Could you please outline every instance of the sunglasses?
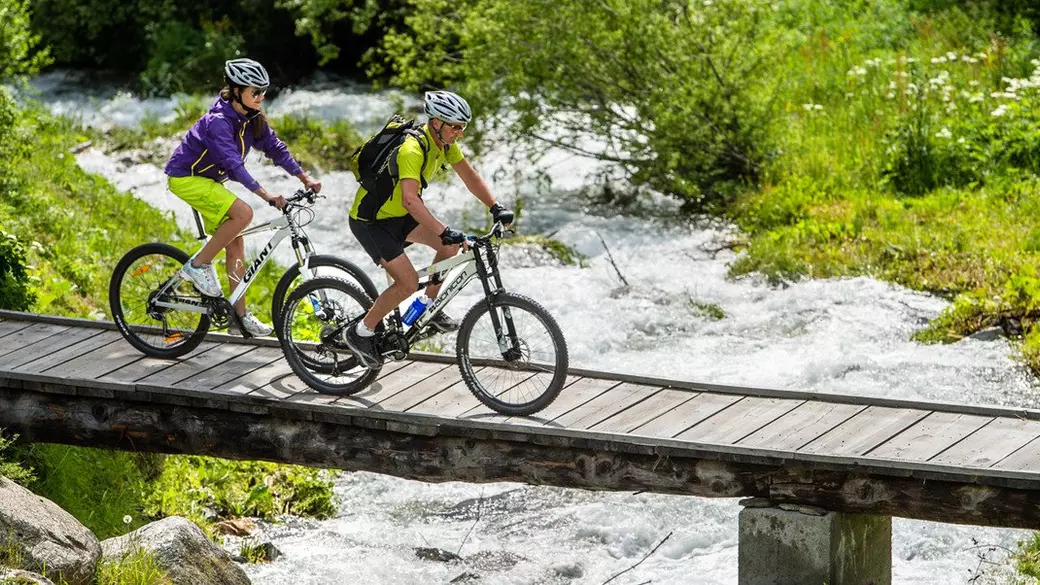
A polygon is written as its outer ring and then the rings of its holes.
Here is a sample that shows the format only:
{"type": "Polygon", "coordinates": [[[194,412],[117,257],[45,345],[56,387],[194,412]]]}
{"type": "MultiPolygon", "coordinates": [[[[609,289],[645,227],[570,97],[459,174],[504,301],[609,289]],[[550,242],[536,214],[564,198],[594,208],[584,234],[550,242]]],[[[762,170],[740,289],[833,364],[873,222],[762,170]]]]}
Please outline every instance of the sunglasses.
{"type": "Polygon", "coordinates": [[[250,88],[250,92],[253,98],[257,98],[265,95],[267,90],[266,88],[262,89],[256,88],[250,88]]]}
{"type": "Polygon", "coordinates": [[[465,131],[467,127],[467,124],[459,123],[450,123],[444,122],[444,126],[446,126],[458,133],[461,133],[465,131]]]}

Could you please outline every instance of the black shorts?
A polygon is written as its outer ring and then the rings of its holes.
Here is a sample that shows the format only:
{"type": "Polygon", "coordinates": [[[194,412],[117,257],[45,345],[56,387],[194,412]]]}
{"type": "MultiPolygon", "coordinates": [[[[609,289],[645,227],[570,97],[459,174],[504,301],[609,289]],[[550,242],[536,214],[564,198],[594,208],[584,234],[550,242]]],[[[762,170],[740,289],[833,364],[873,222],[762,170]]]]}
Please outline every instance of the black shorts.
{"type": "Polygon", "coordinates": [[[407,237],[419,224],[411,215],[401,217],[365,222],[349,217],[349,227],[357,240],[377,265],[381,265],[381,260],[389,262],[402,254],[405,248],[412,243],[407,241],[407,237]]]}

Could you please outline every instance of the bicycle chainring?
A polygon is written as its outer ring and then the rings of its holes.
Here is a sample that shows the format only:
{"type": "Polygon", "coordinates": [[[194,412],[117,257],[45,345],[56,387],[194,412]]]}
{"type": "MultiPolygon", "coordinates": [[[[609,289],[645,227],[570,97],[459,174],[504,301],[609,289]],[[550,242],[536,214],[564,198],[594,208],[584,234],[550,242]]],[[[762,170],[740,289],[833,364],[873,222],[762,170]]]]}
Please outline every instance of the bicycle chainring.
{"type": "Polygon", "coordinates": [[[209,315],[211,322],[216,329],[227,329],[231,322],[231,313],[233,308],[227,300],[222,298],[216,299],[212,299],[205,296],[203,302],[209,310],[209,315]]]}
{"type": "Polygon", "coordinates": [[[389,331],[383,335],[380,344],[381,352],[385,357],[396,361],[406,359],[410,348],[407,340],[403,334],[398,331],[389,331]]]}

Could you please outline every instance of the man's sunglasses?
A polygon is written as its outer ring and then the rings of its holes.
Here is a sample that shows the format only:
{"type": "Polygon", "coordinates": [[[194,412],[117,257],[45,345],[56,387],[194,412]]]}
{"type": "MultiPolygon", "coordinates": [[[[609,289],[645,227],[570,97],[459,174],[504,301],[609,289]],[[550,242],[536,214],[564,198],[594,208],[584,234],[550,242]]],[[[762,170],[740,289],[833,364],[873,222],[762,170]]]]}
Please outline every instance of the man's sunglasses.
{"type": "Polygon", "coordinates": [[[444,125],[450,128],[456,132],[461,133],[465,131],[467,127],[467,124],[459,123],[452,123],[444,122],[444,125]]]}

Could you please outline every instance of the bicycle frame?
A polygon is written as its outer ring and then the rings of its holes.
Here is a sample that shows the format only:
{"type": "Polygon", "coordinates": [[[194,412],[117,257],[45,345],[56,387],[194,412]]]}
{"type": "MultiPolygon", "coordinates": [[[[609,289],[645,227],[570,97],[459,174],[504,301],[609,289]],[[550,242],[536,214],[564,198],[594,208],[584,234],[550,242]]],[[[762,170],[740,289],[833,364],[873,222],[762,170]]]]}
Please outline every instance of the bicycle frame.
{"type": "MultiPolygon", "coordinates": [[[[410,346],[415,341],[426,325],[460,292],[473,280],[479,278],[483,285],[486,301],[496,293],[504,289],[498,269],[497,254],[488,240],[474,240],[469,250],[453,257],[436,263],[418,271],[420,279],[419,290],[424,289],[437,274],[446,274],[443,285],[437,296],[428,308],[404,335],[410,346]],[[482,248],[485,252],[486,260],[478,253],[482,248]]],[[[508,337],[499,334],[498,344],[504,353],[516,340],[516,333],[507,307],[502,313],[505,318],[508,337]]],[[[502,326],[495,311],[489,311],[495,330],[501,332],[502,326]]],[[[395,311],[395,321],[400,324],[399,311],[395,311]]]]}
{"type": "MultiPolygon", "coordinates": [[[[264,223],[249,227],[240,234],[241,238],[267,231],[275,231],[273,236],[246,269],[240,283],[227,301],[232,306],[244,296],[255,277],[272,256],[272,253],[285,238],[291,237],[295,254],[299,263],[301,275],[305,281],[313,277],[309,265],[309,258],[315,254],[308,238],[302,234],[302,229],[288,219],[288,215],[284,215],[264,223]]],[[[155,300],[155,306],[205,314],[212,313],[206,303],[182,300],[178,302],[155,300]]],[[[183,277],[175,276],[160,289],[160,295],[183,282],[183,277]]],[[[196,220],[204,246],[211,236],[205,234],[196,211],[196,220]]]]}

